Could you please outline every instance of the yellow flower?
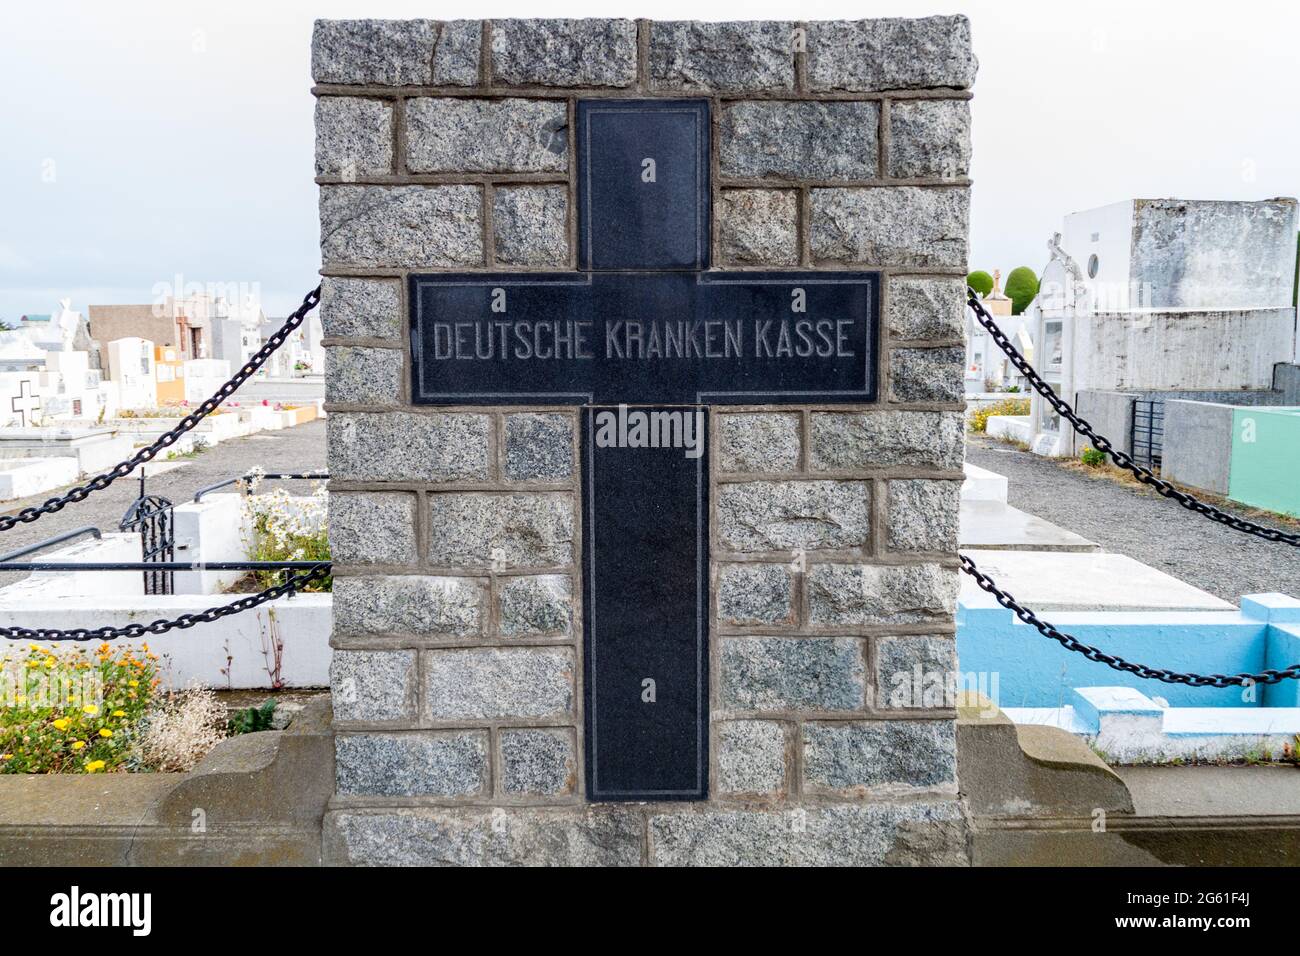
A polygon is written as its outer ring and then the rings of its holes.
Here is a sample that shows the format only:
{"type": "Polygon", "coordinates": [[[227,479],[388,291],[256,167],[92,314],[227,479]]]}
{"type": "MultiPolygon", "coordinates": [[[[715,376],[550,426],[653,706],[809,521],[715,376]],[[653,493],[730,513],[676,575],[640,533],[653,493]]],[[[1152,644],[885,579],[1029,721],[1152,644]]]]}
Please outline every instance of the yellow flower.
{"type": "Polygon", "coordinates": [[[57,664],[57,660],[54,656],[45,658],[44,665],[47,669],[52,668],[57,664]]]}
{"type": "Polygon", "coordinates": [[[8,761],[12,760],[13,756],[12,754],[7,753],[5,754],[0,754],[0,761],[8,761]]]}
{"type": "Polygon", "coordinates": [[[113,731],[107,728],[101,728],[98,733],[100,737],[107,738],[111,738],[113,735],[113,731]]]}
{"type": "Polygon", "coordinates": [[[103,769],[105,765],[105,760],[94,760],[86,763],[85,768],[88,773],[93,773],[103,769]]]}
{"type": "Polygon", "coordinates": [[[139,686],[139,682],[135,680],[128,681],[128,686],[132,688],[136,688],[139,686]]]}
{"type": "Polygon", "coordinates": [[[72,743],[71,747],[74,751],[78,751],[84,748],[86,745],[85,741],[77,740],[72,743]]]}
{"type": "Polygon", "coordinates": [[[53,724],[55,728],[61,731],[67,730],[71,723],[70,719],[65,718],[54,719],[53,724]]]}
{"type": "Polygon", "coordinates": [[[126,712],[120,709],[112,712],[112,717],[122,718],[127,716],[126,712]]]}
{"type": "Polygon", "coordinates": [[[82,708],[83,712],[92,716],[98,714],[99,710],[98,706],[93,704],[89,704],[82,708]]]}

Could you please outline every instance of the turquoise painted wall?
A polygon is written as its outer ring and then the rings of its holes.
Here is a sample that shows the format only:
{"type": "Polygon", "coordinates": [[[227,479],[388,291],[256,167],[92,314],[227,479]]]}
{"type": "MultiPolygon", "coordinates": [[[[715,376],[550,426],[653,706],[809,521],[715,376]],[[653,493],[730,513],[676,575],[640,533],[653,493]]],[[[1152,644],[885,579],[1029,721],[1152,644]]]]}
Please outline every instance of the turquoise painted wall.
{"type": "MultiPolygon", "coordinates": [[[[958,685],[979,690],[1003,708],[1055,708],[1071,703],[1075,687],[1130,687],[1150,697],[1162,697],[1173,707],[1300,707],[1300,680],[1287,679],[1272,685],[1259,685],[1246,695],[1240,687],[1197,688],[1142,679],[1087,660],[1017,619],[1009,609],[960,601],[957,609],[958,685]]],[[[1081,640],[1136,663],[1178,671],[1205,674],[1259,673],[1266,668],[1281,671],[1300,663],[1300,599],[1277,593],[1243,596],[1240,611],[1064,612],[1051,615],[1052,624],[1081,640]]]]}
{"type": "MultiPolygon", "coordinates": [[[[1262,692],[1246,702],[1239,688],[1198,688],[1143,679],[1091,661],[1062,647],[1004,609],[959,606],[957,625],[958,672],[980,677],[991,687],[996,674],[996,702],[1002,707],[1058,707],[1070,702],[1074,687],[1130,687],[1167,700],[1171,706],[1215,707],[1266,706],[1262,692]]],[[[1237,612],[1076,612],[1047,615],[1055,626],[1083,641],[1136,663],[1183,672],[1210,674],[1258,673],[1264,667],[1268,648],[1269,622],[1237,612]]],[[[1274,655],[1279,661],[1290,648],[1274,655]]]]}
{"type": "Polygon", "coordinates": [[[1300,408],[1238,407],[1234,414],[1228,498],[1250,506],[1300,517],[1300,408]]]}

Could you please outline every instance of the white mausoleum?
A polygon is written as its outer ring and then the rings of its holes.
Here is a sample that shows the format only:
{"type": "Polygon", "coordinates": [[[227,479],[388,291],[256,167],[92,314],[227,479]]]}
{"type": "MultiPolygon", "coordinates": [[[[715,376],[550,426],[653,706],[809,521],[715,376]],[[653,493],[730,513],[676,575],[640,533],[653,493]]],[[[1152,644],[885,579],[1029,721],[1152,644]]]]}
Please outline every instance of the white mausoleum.
{"type": "MultiPolygon", "coordinates": [[[[1285,198],[1254,202],[1133,199],[1065,216],[1064,229],[1049,242],[1051,259],[1043,271],[1039,296],[1027,311],[1037,344],[1035,368],[1072,404],[1082,392],[1177,392],[1270,389],[1275,365],[1297,358],[1296,309],[1292,306],[1296,271],[1297,200],[1285,198]]],[[[1035,396],[1032,411],[1034,450],[1045,455],[1072,455],[1077,449],[1067,424],[1064,434],[1055,413],[1041,397],[1035,396]]]]}

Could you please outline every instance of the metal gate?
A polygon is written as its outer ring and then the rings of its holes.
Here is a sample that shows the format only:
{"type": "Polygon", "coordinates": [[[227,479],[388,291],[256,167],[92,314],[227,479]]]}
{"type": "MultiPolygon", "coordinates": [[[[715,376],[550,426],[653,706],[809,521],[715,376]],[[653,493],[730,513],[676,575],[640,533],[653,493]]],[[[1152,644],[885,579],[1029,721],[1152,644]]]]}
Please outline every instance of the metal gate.
{"type": "MultiPolygon", "coordinates": [[[[174,560],[174,524],[171,501],[158,495],[143,495],[130,506],[119,525],[121,531],[137,532],[141,535],[142,551],[142,561],[150,563],[170,562],[174,560]]],[[[169,595],[174,593],[174,572],[170,570],[143,571],[145,593],[151,595],[169,595]]]]}
{"type": "Polygon", "coordinates": [[[1134,459],[1139,463],[1157,469],[1162,462],[1164,401],[1157,399],[1139,399],[1135,400],[1133,415],[1132,438],[1131,446],[1134,459]]]}

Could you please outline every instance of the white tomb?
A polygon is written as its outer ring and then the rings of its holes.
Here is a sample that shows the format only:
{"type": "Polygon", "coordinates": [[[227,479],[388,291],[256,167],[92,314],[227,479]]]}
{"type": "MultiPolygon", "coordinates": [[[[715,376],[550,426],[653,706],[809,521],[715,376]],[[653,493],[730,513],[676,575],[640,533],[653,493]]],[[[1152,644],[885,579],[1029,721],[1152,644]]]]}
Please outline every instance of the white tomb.
{"type": "Polygon", "coordinates": [[[968,549],[1011,550],[1053,552],[1096,552],[1101,550],[1098,544],[1044,519],[1010,506],[1003,501],[963,499],[960,503],[960,548],[968,549]]]}
{"type": "Polygon", "coordinates": [[[1004,476],[967,462],[963,466],[966,478],[961,486],[961,500],[995,501],[1006,502],[1008,490],[1008,479],[1004,476]]]}
{"type": "Polygon", "coordinates": [[[110,378],[116,382],[119,390],[118,401],[122,409],[136,410],[156,408],[158,403],[157,384],[153,342],[137,337],[127,337],[109,342],[106,347],[110,378]]]}
{"type": "MultiPolygon", "coordinates": [[[[981,571],[990,575],[1001,588],[1038,613],[1060,611],[1227,610],[1235,609],[1232,604],[1125,555],[1103,552],[1082,553],[1005,550],[973,550],[968,553],[981,571]]],[[[972,577],[961,575],[960,602],[967,607],[995,606],[995,598],[980,589],[972,577]]]]}
{"type": "Polygon", "coordinates": [[[37,428],[0,428],[0,460],[47,458],[66,459],[74,463],[75,474],[96,474],[111,467],[131,454],[133,447],[132,439],[114,428],[101,426],[56,425],[37,428]]]}
{"type": "Polygon", "coordinates": [[[8,501],[34,495],[75,482],[78,476],[76,458],[51,457],[47,458],[22,458],[0,459],[0,501],[8,501]]]}
{"type": "MultiPolygon", "coordinates": [[[[1049,241],[1050,262],[1043,269],[1039,295],[1026,311],[1036,345],[1034,368],[1065,399],[1074,403],[1080,393],[1093,391],[1156,392],[1271,389],[1275,364],[1293,361],[1297,356],[1296,311],[1292,304],[1296,269],[1297,203],[1293,198],[1254,202],[1134,199],[1065,216],[1064,229],[1049,241]]],[[[1032,395],[1033,450],[1049,456],[1074,455],[1085,446],[1040,395],[1032,395]]]]}

